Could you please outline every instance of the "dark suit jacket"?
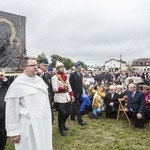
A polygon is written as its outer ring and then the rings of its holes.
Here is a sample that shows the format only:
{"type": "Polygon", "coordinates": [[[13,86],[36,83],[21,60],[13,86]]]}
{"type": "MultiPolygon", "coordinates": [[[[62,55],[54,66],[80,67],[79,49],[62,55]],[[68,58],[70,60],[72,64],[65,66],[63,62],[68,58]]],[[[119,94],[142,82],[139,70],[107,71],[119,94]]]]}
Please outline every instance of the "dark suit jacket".
{"type": "Polygon", "coordinates": [[[118,94],[118,98],[122,98],[126,95],[124,94],[126,93],[122,92],[118,94]]]}
{"type": "Polygon", "coordinates": [[[136,93],[135,93],[133,98],[132,98],[130,90],[128,93],[128,104],[127,102],[128,105],[127,106],[130,111],[131,107],[133,111],[136,112],[143,114],[145,111],[145,106],[144,93],[141,92],[137,90],[136,93]]]}
{"type": "Polygon", "coordinates": [[[118,97],[120,96],[116,93],[115,92],[112,99],[111,97],[111,93],[107,93],[105,98],[104,101],[106,105],[106,110],[107,108],[109,109],[112,108],[108,105],[112,102],[114,103],[114,107],[117,111],[119,104],[118,97]]]}
{"type": "Polygon", "coordinates": [[[75,72],[71,74],[69,79],[72,90],[76,99],[79,99],[81,96],[83,92],[83,87],[82,82],[83,76],[81,73],[80,75],[76,72],[75,72]]]}
{"type": "Polygon", "coordinates": [[[45,73],[45,74],[41,76],[41,77],[47,85],[48,86],[49,98],[51,104],[54,100],[54,94],[52,88],[51,80],[52,76],[48,73],[45,73]]]}
{"type": "Polygon", "coordinates": [[[4,82],[1,80],[0,81],[0,119],[6,118],[5,117],[5,102],[4,101],[5,95],[9,86],[9,82],[8,81],[4,82]]]}
{"type": "Polygon", "coordinates": [[[146,73],[146,74],[146,78],[144,73],[143,72],[141,76],[141,77],[144,81],[145,84],[148,84],[148,73],[146,73]]]}

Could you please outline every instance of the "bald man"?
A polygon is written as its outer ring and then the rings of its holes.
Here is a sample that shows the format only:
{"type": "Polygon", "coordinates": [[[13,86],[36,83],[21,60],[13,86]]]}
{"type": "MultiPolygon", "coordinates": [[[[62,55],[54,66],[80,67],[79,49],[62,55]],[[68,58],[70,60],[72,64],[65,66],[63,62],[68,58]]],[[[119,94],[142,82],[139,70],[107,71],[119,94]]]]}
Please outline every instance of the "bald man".
{"type": "Polygon", "coordinates": [[[137,85],[135,83],[131,83],[130,85],[129,83],[128,99],[128,102],[127,107],[129,111],[134,127],[143,129],[144,127],[144,118],[143,118],[145,110],[145,106],[144,95],[143,93],[139,91],[137,85]]]}

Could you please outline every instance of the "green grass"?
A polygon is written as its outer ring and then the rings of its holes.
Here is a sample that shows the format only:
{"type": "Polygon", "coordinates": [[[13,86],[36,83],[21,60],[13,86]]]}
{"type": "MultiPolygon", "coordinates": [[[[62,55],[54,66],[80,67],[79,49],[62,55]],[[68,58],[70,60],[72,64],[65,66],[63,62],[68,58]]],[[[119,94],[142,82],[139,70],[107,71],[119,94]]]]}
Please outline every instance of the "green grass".
{"type": "MultiPolygon", "coordinates": [[[[119,121],[118,121],[114,119],[106,119],[102,118],[98,119],[89,119],[86,115],[82,118],[87,122],[87,126],[81,126],[76,122],[71,121],[68,118],[67,125],[70,129],[67,136],[65,137],[60,136],[59,131],[57,125],[57,113],[55,116],[55,121],[53,127],[53,144],[54,150],[97,150],[95,149],[104,150],[149,150],[150,148],[150,127],[148,127],[148,124],[145,125],[145,129],[143,130],[133,128],[132,126],[128,124],[127,120],[120,118],[119,121]]],[[[7,143],[6,150],[14,150],[12,143],[9,140],[7,143]]]]}

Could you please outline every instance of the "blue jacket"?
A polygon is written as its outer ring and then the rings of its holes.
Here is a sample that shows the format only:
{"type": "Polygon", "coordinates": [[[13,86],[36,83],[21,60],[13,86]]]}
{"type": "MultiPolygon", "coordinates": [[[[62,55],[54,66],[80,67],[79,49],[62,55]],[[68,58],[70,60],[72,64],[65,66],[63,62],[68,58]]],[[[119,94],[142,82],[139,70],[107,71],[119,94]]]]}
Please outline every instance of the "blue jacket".
{"type": "Polygon", "coordinates": [[[80,112],[84,111],[87,106],[91,106],[91,100],[90,99],[86,94],[82,94],[81,97],[81,101],[80,112]]]}

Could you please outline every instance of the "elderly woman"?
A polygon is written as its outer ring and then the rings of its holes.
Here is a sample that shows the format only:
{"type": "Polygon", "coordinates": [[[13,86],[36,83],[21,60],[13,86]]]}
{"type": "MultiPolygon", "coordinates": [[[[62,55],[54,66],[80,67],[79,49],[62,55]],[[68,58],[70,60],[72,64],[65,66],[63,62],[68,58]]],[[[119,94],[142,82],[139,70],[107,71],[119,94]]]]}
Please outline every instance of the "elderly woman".
{"type": "Polygon", "coordinates": [[[117,116],[117,114],[119,102],[118,100],[119,96],[116,92],[116,86],[112,85],[110,86],[109,87],[109,92],[107,93],[105,98],[104,101],[106,105],[106,118],[116,118],[117,116]]]}
{"type": "Polygon", "coordinates": [[[123,90],[124,90],[123,85],[116,85],[116,93],[120,94],[119,95],[119,98],[123,98],[125,94],[123,90]]]}

